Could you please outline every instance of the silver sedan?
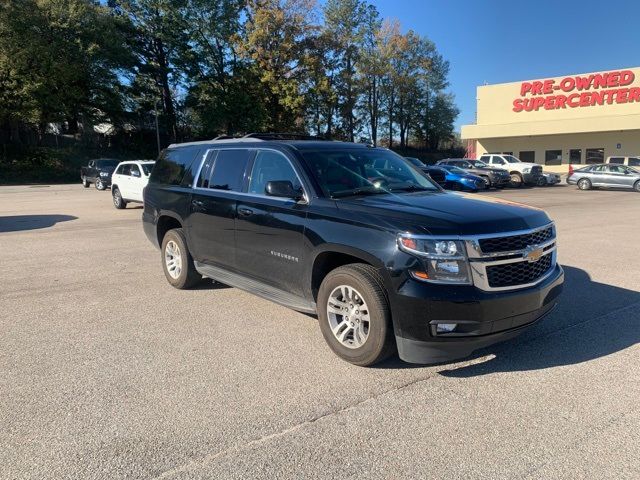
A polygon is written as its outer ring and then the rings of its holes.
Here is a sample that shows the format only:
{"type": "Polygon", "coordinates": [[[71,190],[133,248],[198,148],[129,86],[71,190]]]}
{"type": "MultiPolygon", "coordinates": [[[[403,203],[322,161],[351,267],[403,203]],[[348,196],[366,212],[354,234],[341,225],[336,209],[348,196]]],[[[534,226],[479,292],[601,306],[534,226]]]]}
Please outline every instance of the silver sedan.
{"type": "Polygon", "coordinates": [[[594,187],[619,188],[633,189],[640,192],[640,171],[627,166],[616,164],[594,164],[576,170],[567,177],[567,184],[577,185],[580,190],[588,190],[594,187]]]}

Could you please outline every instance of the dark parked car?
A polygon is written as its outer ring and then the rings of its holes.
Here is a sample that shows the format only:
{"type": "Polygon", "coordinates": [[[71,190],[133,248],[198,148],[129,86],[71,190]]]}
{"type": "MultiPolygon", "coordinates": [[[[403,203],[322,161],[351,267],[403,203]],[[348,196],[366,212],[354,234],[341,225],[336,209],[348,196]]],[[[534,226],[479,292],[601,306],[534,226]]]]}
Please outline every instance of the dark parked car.
{"type": "Polygon", "coordinates": [[[580,190],[588,190],[594,187],[619,188],[633,189],[640,192],[640,171],[628,166],[613,164],[594,164],[573,171],[567,178],[567,184],[577,185],[580,190]]]}
{"type": "Polygon", "coordinates": [[[464,170],[468,173],[478,176],[484,179],[487,185],[487,188],[503,188],[509,185],[510,181],[510,176],[508,172],[502,169],[491,167],[480,160],[468,159],[446,159],[437,162],[437,165],[448,165],[457,167],[464,170]]]}
{"type": "Polygon", "coordinates": [[[445,165],[439,165],[435,166],[427,166],[421,169],[440,185],[447,190],[476,192],[487,188],[485,180],[478,176],[469,174],[465,171],[456,167],[445,165]]]}
{"type": "Polygon", "coordinates": [[[111,177],[116,167],[120,161],[115,159],[98,159],[94,160],[90,160],[86,167],[81,167],[81,180],[84,187],[88,188],[93,182],[97,190],[104,190],[111,185],[111,177]]]}
{"type": "MultiPolygon", "coordinates": [[[[144,193],[143,227],[147,236],[160,251],[161,264],[168,282],[179,290],[195,286],[204,276],[248,291],[299,311],[317,314],[322,334],[330,347],[339,357],[358,365],[372,365],[398,350],[401,359],[417,363],[441,362],[467,356],[474,350],[515,336],[549,312],[557,304],[563,282],[563,271],[556,261],[556,229],[542,209],[445,192],[403,158],[386,149],[341,142],[285,140],[285,135],[255,135],[245,138],[172,145],[160,155],[144,193]]],[[[237,322],[241,333],[244,309],[238,305],[237,322]]],[[[283,341],[296,341],[286,330],[282,332],[283,341]]]]}

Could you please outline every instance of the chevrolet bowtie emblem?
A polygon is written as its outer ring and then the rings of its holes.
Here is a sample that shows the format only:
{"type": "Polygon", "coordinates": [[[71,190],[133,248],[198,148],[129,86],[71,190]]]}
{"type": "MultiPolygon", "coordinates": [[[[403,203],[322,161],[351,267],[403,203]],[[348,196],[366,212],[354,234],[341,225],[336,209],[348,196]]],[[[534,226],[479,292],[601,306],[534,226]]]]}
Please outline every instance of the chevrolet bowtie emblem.
{"type": "Polygon", "coordinates": [[[523,258],[529,262],[530,263],[534,263],[536,262],[542,257],[543,253],[543,249],[541,248],[536,248],[528,247],[523,254],[523,258]]]}

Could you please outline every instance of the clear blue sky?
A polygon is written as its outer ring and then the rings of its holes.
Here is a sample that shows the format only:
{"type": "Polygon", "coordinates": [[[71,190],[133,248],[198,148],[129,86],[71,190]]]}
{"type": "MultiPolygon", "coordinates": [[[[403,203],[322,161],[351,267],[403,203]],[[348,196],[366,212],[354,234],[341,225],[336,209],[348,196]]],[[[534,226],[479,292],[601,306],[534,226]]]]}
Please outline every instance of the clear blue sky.
{"type": "Polygon", "coordinates": [[[438,49],[450,62],[450,91],[455,94],[457,104],[461,111],[455,126],[474,122],[476,86],[486,83],[499,83],[612,69],[640,66],[640,0],[613,1],[569,0],[552,1],[548,0],[368,0],[377,7],[382,17],[392,17],[400,20],[403,31],[411,29],[435,42],[438,49]]]}

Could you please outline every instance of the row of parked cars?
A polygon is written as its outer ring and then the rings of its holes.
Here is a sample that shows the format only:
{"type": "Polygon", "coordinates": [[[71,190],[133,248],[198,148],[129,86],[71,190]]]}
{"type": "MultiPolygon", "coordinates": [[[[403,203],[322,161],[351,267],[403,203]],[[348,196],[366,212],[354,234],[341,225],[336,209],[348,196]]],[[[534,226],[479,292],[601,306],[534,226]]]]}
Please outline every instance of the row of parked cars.
{"type": "Polygon", "coordinates": [[[410,162],[425,172],[435,181],[445,189],[463,191],[477,191],[492,188],[500,189],[508,186],[519,187],[526,185],[545,186],[560,183],[561,179],[560,174],[543,172],[540,165],[524,162],[510,155],[483,155],[480,160],[468,159],[448,159],[442,160],[433,165],[426,165],[417,158],[407,157],[410,162]]]}
{"type": "Polygon", "coordinates": [[[87,166],[81,168],[81,181],[84,188],[89,188],[94,183],[96,190],[104,190],[111,187],[114,206],[119,209],[126,208],[128,203],[143,203],[143,189],[147,184],[155,161],[147,160],[120,161],[115,159],[97,159],[90,160],[87,166]]]}

